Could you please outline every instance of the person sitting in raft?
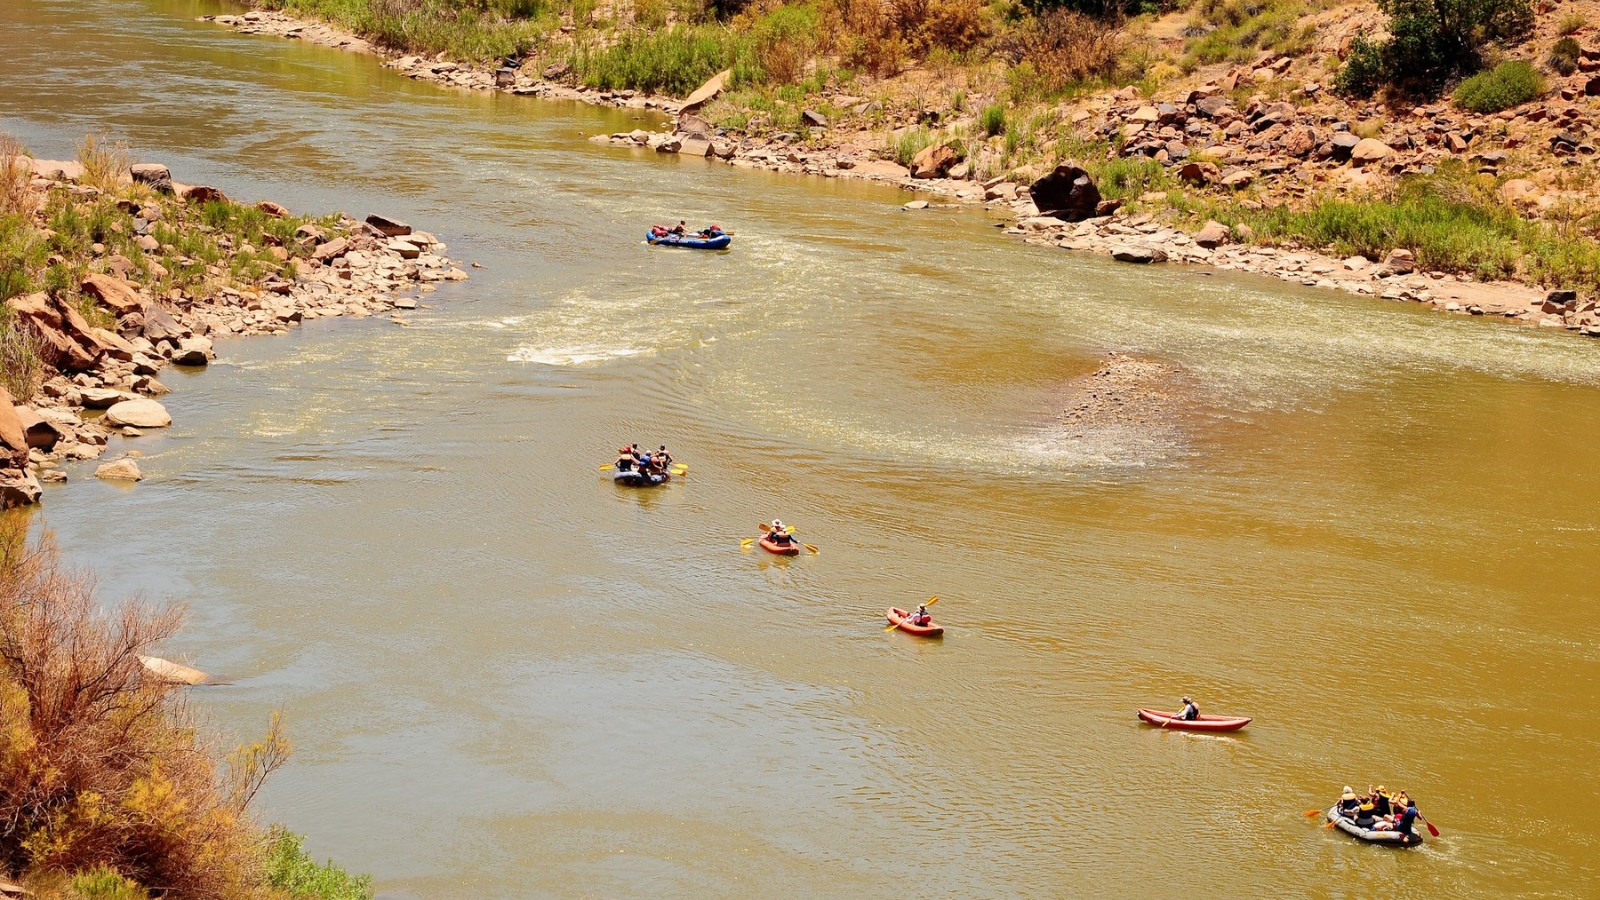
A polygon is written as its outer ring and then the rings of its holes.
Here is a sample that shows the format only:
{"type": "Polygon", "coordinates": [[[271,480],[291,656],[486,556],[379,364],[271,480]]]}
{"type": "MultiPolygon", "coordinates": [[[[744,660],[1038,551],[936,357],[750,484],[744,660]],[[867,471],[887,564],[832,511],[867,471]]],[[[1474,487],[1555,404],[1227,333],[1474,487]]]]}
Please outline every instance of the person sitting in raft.
{"type": "Polygon", "coordinates": [[[709,239],[723,234],[723,231],[719,225],[713,224],[697,232],[698,237],[709,239]]]}
{"type": "Polygon", "coordinates": [[[618,450],[619,455],[615,463],[616,471],[623,472],[628,472],[632,470],[636,461],[631,452],[631,447],[623,447],[618,450]]]}
{"type": "Polygon", "coordinates": [[[664,466],[670,466],[673,461],[673,457],[668,451],[664,444],[659,446],[656,456],[661,461],[664,466]]]}
{"type": "Polygon", "coordinates": [[[772,542],[780,547],[789,547],[793,542],[793,538],[788,528],[779,519],[774,519],[769,535],[772,542]]]}
{"type": "Polygon", "coordinates": [[[926,604],[919,604],[918,608],[910,617],[911,624],[921,627],[928,626],[931,622],[931,616],[927,611],[926,604]]]}
{"type": "Polygon", "coordinates": [[[1355,824],[1362,828],[1373,828],[1377,821],[1374,802],[1371,797],[1361,798],[1353,817],[1355,824]]]}
{"type": "Polygon", "coordinates": [[[1198,707],[1190,697],[1184,696],[1181,700],[1182,706],[1181,710],[1176,714],[1175,718],[1182,721],[1197,721],[1201,715],[1198,707]]]}
{"type": "Polygon", "coordinates": [[[1386,818],[1390,816],[1392,811],[1392,799],[1384,786],[1380,785],[1370,791],[1376,813],[1379,818],[1386,818]]]}
{"type": "Polygon", "coordinates": [[[1361,800],[1355,794],[1351,786],[1346,785],[1338,803],[1338,809],[1340,814],[1353,820],[1361,800]]]}
{"type": "Polygon", "coordinates": [[[686,234],[687,230],[686,221],[681,219],[678,224],[668,231],[673,235],[682,236],[686,234]]]}

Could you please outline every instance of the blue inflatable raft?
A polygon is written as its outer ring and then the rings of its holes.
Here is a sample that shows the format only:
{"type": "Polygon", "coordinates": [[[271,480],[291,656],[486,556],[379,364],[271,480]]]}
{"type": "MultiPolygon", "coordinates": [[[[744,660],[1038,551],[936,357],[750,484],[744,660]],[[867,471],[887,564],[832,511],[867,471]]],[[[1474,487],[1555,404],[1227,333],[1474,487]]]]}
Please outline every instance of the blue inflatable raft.
{"type": "Polygon", "coordinates": [[[703,237],[694,234],[678,235],[670,234],[661,235],[652,231],[647,234],[647,242],[653,245],[670,246],[706,250],[718,250],[726,248],[731,244],[732,236],[725,233],[719,233],[709,237],[703,237]]]}

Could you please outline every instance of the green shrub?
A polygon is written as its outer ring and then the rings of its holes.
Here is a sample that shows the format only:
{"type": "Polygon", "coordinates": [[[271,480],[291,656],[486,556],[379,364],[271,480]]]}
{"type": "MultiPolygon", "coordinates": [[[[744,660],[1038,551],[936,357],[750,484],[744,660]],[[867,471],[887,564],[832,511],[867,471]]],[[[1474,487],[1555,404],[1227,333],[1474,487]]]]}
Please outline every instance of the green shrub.
{"type": "Polygon", "coordinates": [[[895,159],[901,166],[909,166],[917,154],[933,143],[933,135],[927,129],[920,127],[906,129],[891,145],[895,159]]]}
{"type": "Polygon", "coordinates": [[[981,112],[980,123],[985,136],[990,137],[1000,134],[1006,130],[1006,108],[1001,104],[991,104],[981,112]]]}
{"type": "Polygon", "coordinates": [[[125,878],[115,871],[102,866],[85,873],[76,875],[71,882],[71,888],[83,900],[149,900],[149,893],[137,884],[125,878]]]}
{"type": "Polygon", "coordinates": [[[38,391],[48,373],[47,345],[32,328],[20,326],[9,306],[0,306],[0,384],[19,402],[29,402],[38,391]]]}
{"type": "Polygon", "coordinates": [[[1587,20],[1584,15],[1576,11],[1571,11],[1563,16],[1559,23],[1558,30],[1559,34],[1567,36],[1579,31],[1587,25],[1587,20]]]}
{"type": "Polygon", "coordinates": [[[268,835],[270,845],[265,863],[267,886],[288,893],[290,900],[370,900],[373,895],[370,875],[352,876],[331,861],[319,864],[303,851],[303,837],[276,826],[268,835]]]}
{"type": "Polygon", "coordinates": [[[733,68],[735,85],[766,83],[767,74],[752,50],[750,42],[719,25],[704,25],[649,32],[626,32],[614,45],[601,49],[580,49],[574,52],[572,63],[583,83],[600,90],[632,89],[663,92],[679,96],[688,95],[720,70],[733,68]]]}
{"type": "Polygon", "coordinates": [[[1135,156],[1088,164],[1087,169],[1094,178],[1102,197],[1106,199],[1135,199],[1147,192],[1165,190],[1171,183],[1166,167],[1156,160],[1147,157],[1135,156]]]}
{"type": "Polygon", "coordinates": [[[1432,96],[1453,77],[1481,69],[1486,47],[1516,43],[1531,33],[1535,21],[1529,0],[1379,0],[1380,9],[1389,14],[1388,39],[1379,43],[1357,37],[1346,65],[1336,77],[1336,87],[1346,95],[1366,97],[1387,86],[1407,95],[1432,96]]]}
{"type": "Polygon", "coordinates": [[[1578,42],[1570,37],[1563,37],[1554,44],[1548,58],[1548,62],[1552,69],[1563,75],[1572,75],[1578,68],[1581,48],[1578,42]]]}
{"type": "Polygon", "coordinates": [[[1486,72],[1481,72],[1465,80],[1455,91],[1454,100],[1458,106],[1482,114],[1498,112],[1528,102],[1543,94],[1546,88],[1543,77],[1526,61],[1507,61],[1486,72]]]}

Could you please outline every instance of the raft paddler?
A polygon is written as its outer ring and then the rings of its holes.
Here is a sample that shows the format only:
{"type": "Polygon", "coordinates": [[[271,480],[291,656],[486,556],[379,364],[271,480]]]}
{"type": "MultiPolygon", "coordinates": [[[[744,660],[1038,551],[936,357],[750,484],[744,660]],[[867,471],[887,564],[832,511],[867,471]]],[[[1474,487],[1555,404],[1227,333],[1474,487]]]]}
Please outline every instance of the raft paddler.
{"type": "Polygon", "coordinates": [[[1370,793],[1377,816],[1381,818],[1390,816],[1393,810],[1392,798],[1384,786],[1380,785],[1374,789],[1370,789],[1370,793]]]}
{"type": "Polygon", "coordinates": [[[1346,785],[1338,803],[1339,813],[1353,820],[1361,801],[1356,795],[1351,786],[1346,785]]]}
{"type": "Polygon", "coordinates": [[[790,531],[781,521],[775,518],[773,521],[769,535],[772,542],[781,547],[787,547],[791,545],[794,540],[790,531]]]}
{"type": "Polygon", "coordinates": [[[1181,698],[1182,707],[1174,718],[1181,721],[1197,721],[1200,717],[1200,710],[1193,700],[1188,695],[1181,698]]]}
{"type": "Polygon", "coordinates": [[[637,460],[633,454],[631,447],[624,447],[618,450],[619,455],[614,464],[618,472],[627,472],[632,470],[637,460]]]}

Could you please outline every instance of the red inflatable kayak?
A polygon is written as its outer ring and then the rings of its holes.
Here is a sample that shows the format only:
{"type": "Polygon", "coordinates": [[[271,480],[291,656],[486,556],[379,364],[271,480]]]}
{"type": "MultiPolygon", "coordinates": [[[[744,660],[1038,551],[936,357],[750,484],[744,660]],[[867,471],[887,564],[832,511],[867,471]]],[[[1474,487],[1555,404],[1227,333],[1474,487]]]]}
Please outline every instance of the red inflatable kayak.
{"type": "Polygon", "coordinates": [[[1235,731],[1242,728],[1253,720],[1248,717],[1233,717],[1201,715],[1198,720],[1183,720],[1174,718],[1175,713],[1140,708],[1137,712],[1138,718],[1151,725],[1163,726],[1169,729],[1215,732],[1235,731]]]}
{"type": "Polygon", "coordinates": [[[792,540],[788,545],[781,545],[771,540],[770,535],[765,535],[758,540],[759,545],[764,549],[774,554],[794,556],[800,553],[800,543],[792,540]]]}
{"type": "Polygon", "coordinates": [[[926,637],[935,637],[942,636],[944,630],[942,626],[932,622],[925,626],[914,625],[910,620],[910,613],[900,608],[890,608],[886,613],[887,620],[896,625],[902,630],[914,635],[926,637]]]}

